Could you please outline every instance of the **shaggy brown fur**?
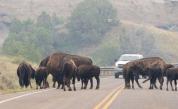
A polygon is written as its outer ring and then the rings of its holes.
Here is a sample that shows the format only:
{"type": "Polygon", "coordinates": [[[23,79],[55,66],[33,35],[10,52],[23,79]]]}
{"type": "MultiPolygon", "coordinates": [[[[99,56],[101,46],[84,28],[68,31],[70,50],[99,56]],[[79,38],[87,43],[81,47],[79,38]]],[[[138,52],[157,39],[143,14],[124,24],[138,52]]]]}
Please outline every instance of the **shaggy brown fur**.
{"type": "Polygon", "coordinates": [[[167,81],[167,88],[166,88],[168,92],[168,83],[170,82],[172,90],[173,92],[174,90],[174,89],[172,85],[172,81],[174,80],[175,89],[177,92],[177,81],[175,80],[178,80],[178,68],[170,68],[166,71],[167,81]]]}
{"type": "Polygon", "coordinates": [[[130,88],[130,79],[132,82],[132,88],[134,88],[134,78],[137,83],[137,85],[141,88],[140,84],[138,82],[138,76],[141,75],[147,75],[149,76],[150,84],[150,89],[153,89],[153,86],[154,84],[156,88],[155,82],[156,84],[156,79],[157,77],[160,83],[160,89],[162,89],[163,81],[164,81],[163,79],[163,75],[165,71],[166,67],[167,69],[166,65],[167,65],[164,61],[164,60],[158,57],[151,57],[149,58],[145,58],[133,61],[134,62],[130,62],[124,65],[123,73],[124,73],[125,82],[125,86],[126,88],[130,88]]]}
{"type": "MultiPolygon", "coordinates": [[[[75,55],[65,54],[67,53],[63,53],[57,52],[59,53],[55,53],[50,56],[48,61],[47,66],[48,72],[52,74],[53,78],[53,80],[58,82],[58,88],[59,88],[61,83],[63,83],[63,76],[62,72],[63,62],[64,57],[68,59],[72,59],[75,63],[78,68],[79,65],[86,64],[92,64],[92,60],[89,58],[75,55]]],[[[53,85],[55,88],[55,81],[53,85]]]]}
{"type": "Polygon", "coordinates": [[[36,87],[37,90],[38,88],[39,85],[40,87],[40,89],[49,87],[47,83],[47,79],[48,75],[47,68],[45,67],[41,67],[37,68],[37,69],[35,73],[36,87]]]}
{"type": "Polygon", "coordinates": [[[94,65],[80,65],[78,68],[77,77],[78,75],[81,79],[82,86],[81,89],[84,89],[82,88],[86,89],[87,88],[88,80],[90,80],[91,84],[90,90],[91,89],[93,88],[93,80],[92,79],[94,76],[97,82],[96,90],[97,89],[99,89],[100,83],[100,77],[99,79],[100,72],[100,68],[98,66],[94,65]],[[84,82],[85,86],[83,88],[83,84],[84,82]]]}
{"type": "Polygon", "coordinates": [[[19,79],[19,83],[21,87],[25,87],[23,86],[28,87],[30,84],[31,89],[32,87],[30,80],[31,78],[34,79],[35,71],[30,64],[26,63],[27,62],[23,62],[21,63],[20,63],[17,69],[17,75],[19,79]]]}

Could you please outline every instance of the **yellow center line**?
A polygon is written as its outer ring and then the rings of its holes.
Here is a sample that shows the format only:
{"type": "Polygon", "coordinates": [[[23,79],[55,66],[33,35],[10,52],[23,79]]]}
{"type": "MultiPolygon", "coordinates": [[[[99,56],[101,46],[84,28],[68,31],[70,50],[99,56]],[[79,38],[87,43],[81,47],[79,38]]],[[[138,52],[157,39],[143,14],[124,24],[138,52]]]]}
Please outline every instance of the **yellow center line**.
{"type": "Polygon", "coordinates": [[[119,87],[115,89],[110,93],[98,104],[93,108],[96,109],[100,109],[102,106],[103,108],[102,109],[107,109],[111,104],[114,100],[119,94],[123,89],[124,88],[123,85],[120,85],[119,87]]]}
{"type": "Polygon", "coordinates": [[[124,87],[121,87],[120,90],[117,91],[111,98],[103,107],[102,109],[108,109],[109,107],[119,94],[121,94],[122,90],[123,92],[124,87]]]}

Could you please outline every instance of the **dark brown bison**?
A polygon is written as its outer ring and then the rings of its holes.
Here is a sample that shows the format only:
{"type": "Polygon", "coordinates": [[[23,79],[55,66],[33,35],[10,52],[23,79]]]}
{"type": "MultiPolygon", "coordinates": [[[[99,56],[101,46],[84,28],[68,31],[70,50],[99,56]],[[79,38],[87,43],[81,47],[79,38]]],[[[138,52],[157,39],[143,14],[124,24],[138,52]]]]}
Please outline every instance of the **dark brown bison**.
{"type": "Polygon", "coordinates": [[[92,65],[93,62],[92,61],[90,58],[76,55],[67,55],[66,58],[72,59],[75,63],[77,67],[81,65],[92,65]]]}
{"type": "Polygon", "coordinates": [[[86,89],[87,87],[88,81],[89,79],[91,84],[90,89],[94,88],[93,87],[93,80],[92,79],[94,76],[97,82],[96,90],[97,89],[99,89],[100,83],[100,77],[99,79],[100,72],[100,68],[98,66],[94,65],[81,65],[78,67],[77,76],[77,77],[81,79],[82,86],[81,89],[84,89],[82,88],[86,89]],[[84,88],[83,86],[84,83],[84,88]]]}
{"type": "Polygon", "coordinates": [[[65,83],[69,89],[70,92],[72,90],[70,86],[70,81],[72,78],[73,89],[76,90],[75,83],[75,79],[76,75],[77,67],[74,61],[73,60],[68,58],[69,57],[64,57],[63,62],[62,72],[63,78],[63,88],[65,92],[65,83]]]}
{"type": "Polygon", "coordinates": [[[167,80],[167,86],[166,90],[168,91],[168,83],[170,82],[172,90],[173,92],[174,90],[174,89],[172,85],[172,82],[174,79],[175,89],[177,92],[177,81],[176,81],[178,78],[178,68],[169,68],[169,70],[168,68],[166,72],[167,80]]]}
{"type": "Polygon", "coordinates": [[[128,88],[130,87],[130,79],[132,82],[132,88],[134,88],[134,78],[135,80],[136,81],[138,86],[141,87],[138,81],[138,78],[139,74],[145,76],[143,75],[147,75],[149,76],[150,84],[150,89],[153,89],[153,86],[157,87],[156,86],[155,84],[156,82],[157,77],[160,83],[160,89],[162,89],[163,81],[164,83],[163,75],[165,71],[166,67],[167,64],[164,61],[164,60],[158,57],[151,57],[149,58],[145,58],[133,61],[134,62],[130,62],[124,65],[124,70],[123,68],[124,73],[125,83],[125,87],[128,88]]]}
{"type": "Polygon", "coordinates": [[[36,87],[37,90],[38,88],[39,85],[40,87],[40,89],[49,87],[49,85],[47,81],[48,74],[47,69],[46,67],[41,67],[37,68],[37,69],[35,73],[36,87]]]}
{"type": "Polygon", "coordinates": [[[17,75],[19,79],[19,83],[21,87],[25,87],[23,86],[28,87],[30,84],[31,89],[32,87],[30,80],[31,78],[34,79],[35,75],[35,71],[30,64],[26,63],[27,62],[23,62],[21,63],[20,63],[17,69],[17,75]]]}
{"type": "MultiPolygon", "coordinates": [[[[72,55],[64,53],[56,53],[52,54],[49,58],[47,65],[48,72],[52,74],[53,78],[53,80],[58,82],[58,87],[59,89],[60,85],[63,81],[62,69],[63,65],[63,61],[64,57],[70,59],[72,59],[75,63],[77,67],[82,64],[92,64],[92,60],[90,58],[74,55],[72,55]]],[[[55,85],[55,81],[53,85],[54,87],[55,85]]]]}
{"type": "Polygon", "coordinates": [[[51,57],[49,56],[48,56],[42,60],[39,65],[39,67],[46,67],[49,59],[51,57]]]}
{"type": "Polygon", "coordinates": [[[61,85],[63,81],[62,76],[62,64],[63,58],[68,54],[62,53],[56,53],[52,54],[49,58],[48,63],[47,61],[47,66],[48,72],[52,75],[53,79],[53,87],[55,87],[55,84],[57,80],[58,86],[57,88],[60,88],[60,84],[61,85]]]}
{"type": "Polygon", "coordinates": [[[167,75],[165,73],[167,70],[168,69],[173,67],[173,65],[169,64],[161,63],[163,64],[159,63],[160,64],[156,64],[151,67],[148,68],[150,69],[146,69],[149,71],[147,71],[149,78],[146,80],[142,82],[144,83],[149,80],[150,80],[151,83],[150,88],[151,89],[153,89],[153,84],[156,89],[157,89],[156,83],[156,79],[158,79],[160,83],[161,84],[160,89],[162,89],[162,87],[164,80],[163,76],[167,75]],[[159,69],[163,68],[162,69],[162,70],[159,69]]]}
{"type": "MultiPolygon", "coordinates": [[[[39,67],[47,67],[47,64],[49,60],[50,56],[45,57],[41,62],[40,61],[39,67]]],[[[49,85],[47,79],[46,79],[46,83],[47,83],[45,87],[49,87],[49,85]]],[[[46,72],[49,74],[48,69],[46,72]]],[[[45,77],[47,78],[49,76],[45,77]]]]}

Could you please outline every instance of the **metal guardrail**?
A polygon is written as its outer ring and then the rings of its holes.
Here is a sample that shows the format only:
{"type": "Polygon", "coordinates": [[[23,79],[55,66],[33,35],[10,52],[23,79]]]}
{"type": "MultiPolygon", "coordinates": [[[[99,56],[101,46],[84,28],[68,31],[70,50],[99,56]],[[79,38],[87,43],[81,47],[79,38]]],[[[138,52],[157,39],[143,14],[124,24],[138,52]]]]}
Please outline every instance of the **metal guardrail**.
{"type": "Polygon", "coordinates": [[[100,67],[101,70],[100,75],[103,76],[114,76],[114,72],[118,71],[116,68],[111,66],[112,67],[100,67]]]}

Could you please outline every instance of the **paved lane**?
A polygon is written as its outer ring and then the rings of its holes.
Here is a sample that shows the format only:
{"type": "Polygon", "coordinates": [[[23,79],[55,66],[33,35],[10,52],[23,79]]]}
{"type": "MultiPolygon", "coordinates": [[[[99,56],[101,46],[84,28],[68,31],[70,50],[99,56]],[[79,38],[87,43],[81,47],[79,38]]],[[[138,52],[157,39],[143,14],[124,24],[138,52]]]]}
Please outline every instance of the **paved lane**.
{"type": "MultiPolygon", "coordinates": [[[[148,88],[149,82],[145,84],[142,84],[144,88],[143,89],[139,89],[135,83],[136,90],[124,90],[124,92],[119,96],[115,100],[110,107],[110,109],[144,109],[178,109],[178,92],[174,91],[166,91],[166,86],[164,82],[164,87],[162,91],[158,89],[156,90],[149,90],[148,88]]],[[[141,82],[143,80],[140,80],[140,84],[141,82]]],[[[157,85],[158,86],[159,86],[158,82],[157,85]]]]}
{"type": "MultiPolygon", "coordinates": [[[[101,81],[101,86],[99,90],[94,90],[96,89],[90,90],[91,89],[84,90],[80,90],[80,84],[77,85],[77,90],[75,93],[74,91],[70,92],[68,91],[64,92],[63,90],[51,89],[48,91],[32,94],[5,102],[0,104],[0,108],[3,109],[32,109],[30,108],[37,109],[72,109],[70,108],[77,109],[91,109],[94,107],[101,101],[111,92],[116,88],[122,84],[122,81],[117,80],[112,77],[108,77],[110,78],[102,78],[101,81]]],[[[5,95],[1,95],[1,100],[0,102],[4,100],[11,99],[12,97],[16,97],[20,95],[22,95],[18,93],[16,96],[16,94],[8,95],[8,97],[5,95]]]]}
{"type": "MultiPolygon", "coordinates": [[[[177,109],[178,105],[177,103],[178,99],[178,92],[166,91],[165,88],[165,84],[163,91],[159,90],[148,90],[149,81],[145,84],[141,85],[145,88],[141,89],[139,89],[135,84],[135,89],[126,90],[122,89],[123,84],[123,80],[121,79],[114,79],[113,77],[109,77],[107,78],[101,78],[101,88],[98,90],[92,89],[91,91],[90,89],[84,90],[80,90],[80,85],[78,82],[77,87],[77,91],[72,91],[72,92],[55,89],[39,90],[40,91],[19,93],[14,94],[0,95],[0,109],[32,109],[30,108],[37,109],[90,109],[141,109],[177,109]],[[2,101],[7,101],[5,102],[2,101]]],[[[144,80],[140,80],[140,84],[142,81],[144,80]]]]}

